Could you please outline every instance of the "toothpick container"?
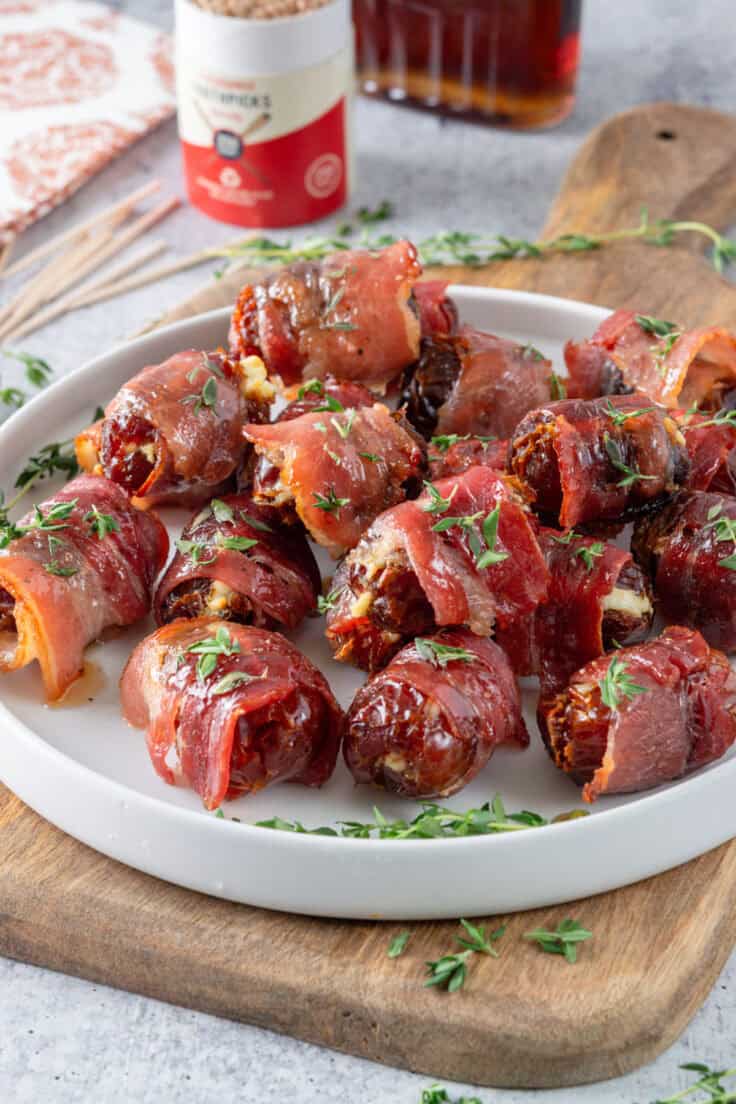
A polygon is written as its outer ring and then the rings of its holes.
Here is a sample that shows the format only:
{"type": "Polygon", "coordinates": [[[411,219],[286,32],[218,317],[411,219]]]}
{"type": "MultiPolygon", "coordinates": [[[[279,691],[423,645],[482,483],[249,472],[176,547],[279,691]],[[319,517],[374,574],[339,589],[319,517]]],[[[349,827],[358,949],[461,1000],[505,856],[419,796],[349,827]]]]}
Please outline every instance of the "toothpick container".
{"type": "Polygon", "coordinates": [[[334,0],[325,6],[296,15],[272,19],[246,19],[212,14],[188,0],[176,0],[177,48],[177,88],[180,135],[190,201],[216,220],[248,227],[283,227],[307,223],[328,215],[347,203],[351,182],[349,119],[353,82],[353,37],[349,0],[334,0]]]}

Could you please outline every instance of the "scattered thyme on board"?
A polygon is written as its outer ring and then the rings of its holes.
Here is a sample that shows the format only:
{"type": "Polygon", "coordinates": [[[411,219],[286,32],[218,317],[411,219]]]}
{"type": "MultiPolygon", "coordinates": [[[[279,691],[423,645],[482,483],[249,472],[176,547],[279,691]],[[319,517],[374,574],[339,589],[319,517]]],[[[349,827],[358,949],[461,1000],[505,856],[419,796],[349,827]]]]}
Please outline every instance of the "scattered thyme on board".
{"type": "MultiPolygon", "coordinates": [[[[14,360],[23,364],[25,377],[28,383],[35,388],[40,390],[50,382],[52,370],[48,362],[39,357],[24,352],[2,349],[0,355],[4,358],[14,360]]],[[[28,399],[27,393],[20,388],[11,386],[12,387],[0,388],[0,403],[14,410],[20,409],[28,399]]]]}
{"type": "MultiPolygon", "coordinates": [[[[552,238],[534,241],[497,234],[468,231],[443,231],[416,242],[419,258],[424,266],[460,265],[478,267],[494,262],[514,259],[541,258],[545,255],[590,252],[622,240],[639,240],[648,246],[671,247],[682,234],[692,233],[706,238],[712,245],[710,260],[720,274],[728,264],[736,261],[736,242],[700,221],[664,219],[650,220],[647,208],[643,207],[638,225],[595,234],[569,233],[552,238]]],[[[288,264],[297,260],[316,260],[341,250],[358,248],[378,249],[400,240],[401,235],[372,232],[371,227],[394,216],[394,205],[384,199],[375,209],[359,208],[354,221],[338,224],[333,235],[306,237],[300,244],[288,239],[280,241],[263,236],[256,236],[226,247],[211,249],[212,256],[254,263],[288,264]]],[[[220,279],[227,269],[221,267],[214,275],[220,279]]]]}

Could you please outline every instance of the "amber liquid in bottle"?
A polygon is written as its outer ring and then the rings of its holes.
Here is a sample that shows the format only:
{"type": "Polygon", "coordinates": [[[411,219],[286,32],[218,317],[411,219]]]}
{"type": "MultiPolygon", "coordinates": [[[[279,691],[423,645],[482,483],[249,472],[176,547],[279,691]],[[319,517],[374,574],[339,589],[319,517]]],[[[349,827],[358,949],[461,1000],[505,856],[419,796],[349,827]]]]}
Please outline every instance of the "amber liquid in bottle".
{"type": "Polygon", "coordinates": [[[364,92],[407,105],[498,126],[525,128],[550,126],[559,122],[572,110],[578,61],[581,0],[430,0],[352,0],[356,26],[359,81],[364,92]]]}

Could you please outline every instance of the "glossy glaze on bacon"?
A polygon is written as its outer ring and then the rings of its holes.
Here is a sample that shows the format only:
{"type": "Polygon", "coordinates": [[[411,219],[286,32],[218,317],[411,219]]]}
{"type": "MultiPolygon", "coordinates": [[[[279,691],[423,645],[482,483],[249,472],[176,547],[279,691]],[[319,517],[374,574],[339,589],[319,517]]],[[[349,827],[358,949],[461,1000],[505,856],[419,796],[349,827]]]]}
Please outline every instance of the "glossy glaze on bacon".
{"type": "Polygon", "coordinates": [[[454,433],[508,437],[525,414],[550,399],[551,362],[530,345],[522,345],[463,325],[457,334],[422,339],[419,361],[406,372],[402,397],[409,419],[425,437],[454,433]]]}
{"type": "Polygon", "coordinates": [[[412,293],[412,304],[418,313],[422,336],[447,335],[455,332],[458,324],[458,314],[456,305],[447,294],[448,283],[444,281],[420,281],[414,285],[412,293]]]}
{"type": "Polygon", "coordinates": [[[362,407],[371,406],[375,403],[375,395],[360,383],[339,380],[329,376],[322,380],[312,379],[298,389],[297,394],[281,411],[275,420],[279,422],[292,421],[304,414],[311,413],[320,408],[324,408],[325,412],[329,412],[330,406],[337,403],[345,409],[358,409],[362,407]]]}
{"type": "Polygon", "coordinates": [[[736,498],[719,493],[685,492],[653,517],[642,519],[635,528],[632,547],[637,558],[653,579],[658,610],[669,624],[685,624],[698,629],[710,644],[728,652],[736,651],[736,498]]]}
{"type": "Polygon", "coordinates": [[[224,490],[238,468],[244,452],[242,429],[245,423],[266,419],[273,386],[266,381],[264,365],[256,358],[240,362],[219,354],[191,350],[177,354],[159,365],[147,367],[124,385],[106,409],[104,419],[77,437],[77,456],[82,469],[104,473],[144,506],[159,503],[197,504],[224,490]]]}
{"type": "Polygon", "coordinates": [[[689,453],[691,467],[687,486],[689,490],[711,491],[731,495],[736,494],[736,426],[731,422],[713,425],[710,416],[694,413],[683,413],[679,420],[689,453]]]}
{"type": "Polygon", "coordinates": [[[426,446],[399,414],[392,414],[383,404],[337,411],[316,409],[293,420],[267,425],[245,426],[246,439],[254,445],[258,458],[254,473],[253,494],[258,503],[280,507],[301,520],[313,539],[336,557],[355,546],[372,521],[381,513],[418,490],[426,470],[426,446]]]}
{"type": "Polygon", "coordinates": [[[452,629],[405,646],[386,667],[360,688],[348,712],[343,750],[348,767],[357,783],[372,783],[396,794],[416,799],[443,798],[459,791],[484,768],[498,745],[527,746],[529,739],[521,714],[519,691],[507,658],[494,641],[482,639],[465,629],[452,629]],[[463,659],[448,659],[445,652],[438,661],[431,645],[461,650],[463,659]]]}
{"type": "Polygon", "coordinates": [[[377,251],[342,251],[315,262],[300,261],[274,272],[258,284],[244,286],[233,313],[230,331],[230,347],[235,355],[259,355],[266,363],[269,373],[280,378],[285,388],[314,377],[358,381],[381,394],[419,354],[420,322],[410,302],[413,287],[421,273],[414,246],[403,240],[377,251]]]}
{"type": "Polygon", "coordinates": [[[217,499],[195,515],[184,529],[177,552],[157,588],[154,605],[157,624],[163,624],[180,617],[214,616],[267,629],[295,629],[315,607],[321,588],[321,579],[314,557],[300,526],[283,526],[277,512],[258,506],[247,493],[217,499]]]}
{"type": "Polygon", "coordinates": [[[623,395],[592,400],[564,399],[533,411],[524,418],[512,436],[509,455],[509,469],[533,493],[535,510],[566,528],[597,522],[624,520],[662,503],[686,483],[690,466],[685,440],[674,418],[639,395],[623,395]]]}
{"type": "Polygon", "coordinates": [[[469,436],[459,436],[454,434],[432,438],[429,447],[430,477],[433,481],[459,474],[474,466],[483,466],[504,473],[507,469],[509,441],[505,439],[492,439],[487,437],[469,436]]]}
{"type": "Polygon", "coordinates": [[[427,490],[418,500],[404,503],[381,515],[339,567],[332,586],[333,603],[327,617],[327,635],[338,659],[372,671],[380,668],[412,637],[429,633],[443,626],[466,626],[479,636],[488,636],[495,623],[508,624],[515,618],[529,616],[547,593],[548,571],[536,538],[534,524],[515,485],[489,468],[475,467],[459,476],[434,483],[434,493],[449,504],[440,512],[428,512],[435,501],[427,490]],[[498,561],[479,567],[480,557],[487,549],[483,526],[497,506],[499,510],[495,549],[498,561]],[[435,526],[456,517],[467,520],[438,532],[435,526]]]}
{"type": "Polygon", "coordinates": [[[154,514],[145,514],[133,508],[123,490],[102,476],[79,476],[38,507],[44,517],[56,506],[74,503],[73,509],[58,521],[46,522],[46,528],[38,526],[38,516],[31,512],[19,524],[37,526],[12,542],[0,556],[0,671],[14,670],[39,660],[48,700],[58,700],[84,669],[84,649],[108,627],[134,624],[150,611],[152,586],[168,555],[167,532],[154,514]],[[100,523],[104,536],[94,526],[95,510],[110,521],[100,523]]]}
{"type": "Polygon", "coordinates": [[[564,691],[540,702],[539,724],[549,752],[557,766],[583,787],[583,800],[591,802],[603,794],[625,793],[645,790],[677,778],[722,756],[736,740],[736,676],[724,654],[711,648],[698,632],[679,626],[665,630],[657,639],[596,659],[575,673],[564,691]],[[624,674],[636,690],[618,693],[614,709],[601,698],[601,685],[612,663],[623,664],[624,674]]]}
{"type": "Polygon", "coordinates": [[[659,336],[636,320],[643,317],[627,310],[619,310],[604,321],[590,340],[579,343],[567,342],[565,356],[571,383],[570,394],[582,398],[639,390],[663,406],[687,408],[692,405],[717,409],[722,405],[724,395],[736,387],[736,336],[722,326],[687,330],[674,323],[659,324],[666,331],[659,336]]]}
{"type": "Polygon", "coordinates": [[[173,621],[144,639],[134,650],[121,679],[121,694],[124,716],[131,725],[146,729],[148,748],[155,770],[166,783],[188,785],[199,794],[206,808],[215,809],[222,801],[258,791],[279,780],[321,787],[333,773],[341,736],[343,715],[322,674],[298,649],[279,634],[211,618],[173,621]],[[196,671],[200,657],[196,650],[203,642],[216,640],[217,631],[225,635],[225,649],[217,655],[214,669],[204,677],[196,671]]]}
{"type": "Polygon", "coordinates": [[[543,694],[560,689],[579,667],[614,647],[637,642],[645,638],[653,621],[654,609],[648,580],[627,551],[611,543],[580,535],[543,529],[537,537],[551,575],[548,596],[530,617],[514,619],[506,626],[496,628],[495,639],[508,655],[515,673],[520,676],[539,675],[543,694]]]}

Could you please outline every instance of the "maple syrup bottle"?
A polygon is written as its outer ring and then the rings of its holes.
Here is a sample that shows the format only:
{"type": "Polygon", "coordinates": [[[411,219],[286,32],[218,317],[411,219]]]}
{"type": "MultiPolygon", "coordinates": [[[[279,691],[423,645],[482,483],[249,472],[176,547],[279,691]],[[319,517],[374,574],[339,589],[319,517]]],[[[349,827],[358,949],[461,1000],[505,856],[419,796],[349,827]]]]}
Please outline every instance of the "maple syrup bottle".
{"type": "Polygon", "coordinates": [[[357,59],[360,85],[366,94],[455,117],[511,129],[553,126],[565,118],[573,108],[579,49],[579,29],[582,0],[353,0],[353,11],[357,32],[357,59]]]}

